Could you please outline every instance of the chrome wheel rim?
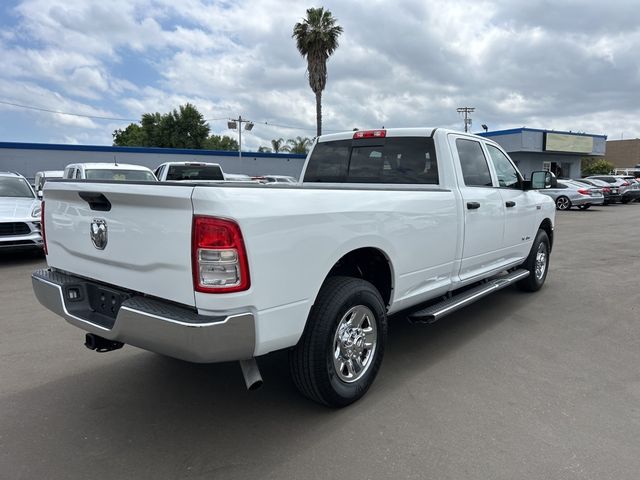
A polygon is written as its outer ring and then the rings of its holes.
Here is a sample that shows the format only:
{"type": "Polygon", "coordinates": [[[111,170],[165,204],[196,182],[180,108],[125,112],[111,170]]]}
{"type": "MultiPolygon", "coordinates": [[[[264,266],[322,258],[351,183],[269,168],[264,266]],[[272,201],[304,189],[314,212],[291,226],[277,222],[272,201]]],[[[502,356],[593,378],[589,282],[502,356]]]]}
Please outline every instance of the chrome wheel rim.
{"type": "Polygon", "coordinates": [[[559,210],[565,210],[568,208],[569,204],[569,200],[566,198],[561,197],[557,199],[556,203],[559,210]]]}
{"type": "Polygon", "coordinates": [[[547,265],[547,261],[548,257],[546,243],[540,243],[537,250],[536,254],[535,265],[535,277],[539,282],[543,278],[546,271],[547,265]]]}
{"type": "Polygon", "coordinates": [[[334,368],[339,379],[347,383],[351,383],[360,379],[368,370],[373,360],[377,345],[377,329],[375,317],[371,309],[363,305],[357,305],[347,311],[338,324],[334,337],[332,354],[334,368]]]}

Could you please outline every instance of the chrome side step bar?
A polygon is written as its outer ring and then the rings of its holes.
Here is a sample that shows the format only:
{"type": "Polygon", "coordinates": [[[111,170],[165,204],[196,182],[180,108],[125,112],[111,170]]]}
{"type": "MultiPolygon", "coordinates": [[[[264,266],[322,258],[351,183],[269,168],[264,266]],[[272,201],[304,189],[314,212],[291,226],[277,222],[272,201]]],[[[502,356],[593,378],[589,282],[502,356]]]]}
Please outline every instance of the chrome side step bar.
{"type": "Polygon", "coordinates": [[[434,323],[443,317],[460,309],[494,292],[510,285],[529,276],[529,270],[517,269],[505,275],[491,279],[487,282],[446,299],[438,303],[413,313],[409,315],[409,321],[417,323],[434,323]]]}

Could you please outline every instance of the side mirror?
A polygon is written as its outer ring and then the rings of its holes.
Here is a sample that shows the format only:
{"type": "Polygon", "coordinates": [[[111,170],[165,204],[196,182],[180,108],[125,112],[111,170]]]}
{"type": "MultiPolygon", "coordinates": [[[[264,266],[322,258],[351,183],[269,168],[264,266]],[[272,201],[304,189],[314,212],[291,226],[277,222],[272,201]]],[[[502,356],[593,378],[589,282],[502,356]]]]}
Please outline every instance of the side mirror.
{"type": "Polygon", "coordinates": [[[531,174],[531,188],[536,190],[552,188],[554,187],[554,179],[557,187],[557,181],[550,172],[546,171],[536,171],[531,174]]]}

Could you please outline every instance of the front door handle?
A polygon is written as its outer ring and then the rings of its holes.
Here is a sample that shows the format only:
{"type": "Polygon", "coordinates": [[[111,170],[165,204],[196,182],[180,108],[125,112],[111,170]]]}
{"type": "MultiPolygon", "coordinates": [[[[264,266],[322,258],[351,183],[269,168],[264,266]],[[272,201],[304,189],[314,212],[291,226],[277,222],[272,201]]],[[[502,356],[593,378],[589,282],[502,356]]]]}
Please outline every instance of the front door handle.
{"type": "Polygon", "coordinates": [[[471,210],[480,208],[480,203],[478,202],[467,202],[467,208],[471,210]]]}
{"type": "Polygon", "coordinates": [[[515,206],[516,206],[516,202],[512,201],[507,201],[505,204],[507,208],[511,208],[515,206]]]}

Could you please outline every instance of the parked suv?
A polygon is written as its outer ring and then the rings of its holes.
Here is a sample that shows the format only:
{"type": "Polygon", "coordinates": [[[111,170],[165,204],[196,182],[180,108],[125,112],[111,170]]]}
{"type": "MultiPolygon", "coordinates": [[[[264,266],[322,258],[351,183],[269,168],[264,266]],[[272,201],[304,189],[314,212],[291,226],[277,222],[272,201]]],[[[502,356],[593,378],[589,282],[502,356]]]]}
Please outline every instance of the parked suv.
{"type": "Polygon", "coordinates": [[[41,234],[41,204],[31,186],[23,176],[16,173],[6,172],[0,172],[0,248],[13,247],[32,247],[43,248],[43,242],[41,234]]]}

